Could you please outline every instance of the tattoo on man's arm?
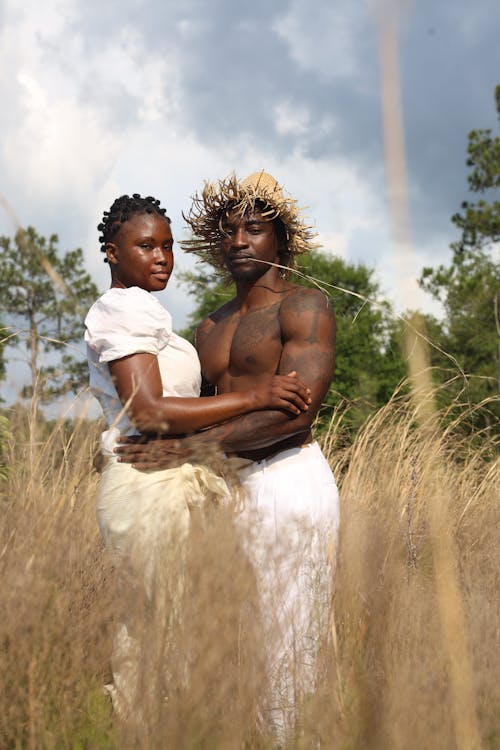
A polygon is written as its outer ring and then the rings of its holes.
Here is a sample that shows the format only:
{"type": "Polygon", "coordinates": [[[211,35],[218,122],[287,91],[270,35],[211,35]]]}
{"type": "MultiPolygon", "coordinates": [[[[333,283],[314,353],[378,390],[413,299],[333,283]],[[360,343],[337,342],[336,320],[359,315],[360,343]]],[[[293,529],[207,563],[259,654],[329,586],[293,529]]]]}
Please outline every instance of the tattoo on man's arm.
{"type": "Polygon", "coordinates": [[[283,356],[280,366],[280,371],[284,373],[295,370],[299,373],[306,384],[311,388],[326,381],[330,381],[333,373],[333,357],[332,352],[315,347],[310,348],[312,349],[303,350],[283,356]]]}
{"type": "Polygon", "coordinates": [[[318,337],[318,331],[320,311],[316,309],[313,314],[313,317],[309,334],[305,339],[308,343],[312,344],[317,343],[318,337]]]}
{"type": "Polygon", "coordinates": [[[202,434],[212,441],[216,442],[225,450],[229,452],[262,448],[277,442],[284,437],[288,437],[294,434],[303,432],[307,429],[297,418],[293,418],[284,412],[270,410],[261,412],[253,412],[204,431],[202,434]]]}

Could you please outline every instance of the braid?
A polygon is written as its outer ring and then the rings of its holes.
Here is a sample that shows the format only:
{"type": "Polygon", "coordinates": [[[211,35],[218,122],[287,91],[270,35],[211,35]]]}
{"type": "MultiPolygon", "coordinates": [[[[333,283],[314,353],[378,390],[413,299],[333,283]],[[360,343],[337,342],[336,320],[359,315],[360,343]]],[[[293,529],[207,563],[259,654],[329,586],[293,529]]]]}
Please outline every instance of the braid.
{"type": "MultiPolygon", "coordinates": [[[[151,196],[143,198],[138,194],[133,194],[132,196],[124,195],[116,199],[113,203],[109,211],[104,211],[102,221],[97,227],[98,230],[101,234],[99,238],[101,252],[106,253],[105,245],[112,240],[123,224],[130,219],[133,215],[148,213],[150,214],[155,213],[166,220],[170,225],[171,221],[166,214],[166,209],[160,206],[160,201],[151,196]]],[[[107,256],[103,262],[108,262],[107,256]]]]}

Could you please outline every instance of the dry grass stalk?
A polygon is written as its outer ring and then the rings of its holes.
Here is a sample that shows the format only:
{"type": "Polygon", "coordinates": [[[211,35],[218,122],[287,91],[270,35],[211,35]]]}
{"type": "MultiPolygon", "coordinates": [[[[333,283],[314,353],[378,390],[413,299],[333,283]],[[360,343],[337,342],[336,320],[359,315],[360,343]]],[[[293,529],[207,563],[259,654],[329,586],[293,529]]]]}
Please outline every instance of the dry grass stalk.
{"type": "MultiPolygon", "coordinates": [[[[462,656],[455,640],[448,649],[442,634],[454,637],[460,617],[450,579],[456,582],[471,647],[471,673],[465,676],[475,692],[470,699],[478,705],[480,742],[493,748],[498,738],[495,715],[499,695],[489,658],[498,650],[498,602],[493,603],[486,592],[498,599],[498,559],[493,560],[499,534],[495,487],[499,479],[499,462],[484,463],[479,471],[480,456],[470,457],[458,439],[415,427],[415,405],[396,400],[369,421],[350,450],[342,456],[332,456],[342,477],[343,522],[335,600],[336,633],[340,646],[343,704],[348,706],[345,740],[352,739],[352,725],[357,727],[359,747],[455,747],[457,727],[464,728],[453,712],[465,690],[457,696],[453,691],[458,675],[450,674],[450,654],[462,656]],[[414,487],[413,530],[417,542],[415,566],[407,570],[404,517],[412,482],[414,487]],[[436,544],[431,532],[437,527],[430,514],[442,495],[443,486],[454,503],[448,507],[448,540],[441,536],[436,544]],[[449,576],[448,561],[458,559],[458,567],[449,576]],[[459,552],[456,558],[449,553],[450,543],[459,552]],[[479,614],[485,607],[488,615],[479,614]]],[[[464,664],[457,659],[451,669],[464,664]]],[[[485,456],[491,447],[485,444],[485,456]]]]}
{"type": "Polygon", "coordinates": [[[24,747],[37,748],[84,746],[89,736],[88,714],[93,708],[107,665],[110,625],[112,621],[111,594],[109,587],[110,569],[103,555],[102,545],[95,532],[93,502],[97,478],[90,470],[90,459],[96,436],[96,427],[77,423],[69,431],[61,424],[49,432],[45,423],[37,425],[38,441],[30,440],[32,413],[10,412],[14,441],[10,448],[8,477],[1,485],[2,517],[0,535],[2,590],[2,618],[0,626],[0,672],[2,676],[0,736],[0,746],[4,748],[24,747]]]}
{"type": "MultiPolygon", "coordinates": [[[[446,486],[440,483],[440,467],[436,464],[430,475],[436,483],[431,489],[428,505],[428,520],[433,549],[435,576],[443,638],[443,649],[447,652],[456,742],[459,750],[472,750],[481,746],[481,742],[476,711],[472,668],[463,603],[458,576],[458,560],[450,529],[450,507],[451,497],[446,486]]],[[[410,299],[417,275],[411,238],[403,120],[402,114],[398,38],[398,23],[402,7],[400,2],[389,3],[391,12],[387,13],[387,2],[379,1],[379,55],[381,70],[381,100],[389,202],[396,253],[395,260],[399,267],[399,283],[410,299]]],[[[412,394],[418,415],[418,420],[430,437],[436,433],[436,411],[433,397],[428,355],[423,338],[424,331],[418,316],[414,315],[411,321],[412,328],[421,335],[414,336],[409,326],[405,326],[405,343],[412,394]]]]}
{"type": "MultiPolygon", "coordinates": [[[[428,457],[432,467],[433,486],[427,503],[429,528],[433,552],[437,598],[441,623],[443,647],[447,654],[457,747],[472,750],[482,747],[475,708],[475,692],[467,625],[458,574],[458,555],[451,528],[451,496],[444,480],[438,454],[434,452],[428,457]]],[[[413,398],[420,421],[428,435],[429,450],[433,436],[437,433],[437,417],[431,378],[428,363],[429,359],[422,338],[414,337],[408,357],[413,398]]],[[[418,329],[423,325],[414,314],[413,326],[418,329]]]]}

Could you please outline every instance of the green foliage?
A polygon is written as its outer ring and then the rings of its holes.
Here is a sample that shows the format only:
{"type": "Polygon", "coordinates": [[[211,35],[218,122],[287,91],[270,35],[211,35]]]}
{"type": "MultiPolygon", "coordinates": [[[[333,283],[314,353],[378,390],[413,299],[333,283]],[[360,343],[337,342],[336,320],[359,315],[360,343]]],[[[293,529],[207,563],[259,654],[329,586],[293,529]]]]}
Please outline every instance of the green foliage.
{"type": "MultiPolygon", "coordinates": [[[[351,406],[347,420],[349,431],[358,427],[373,410],[387,401],[397,385],[405,376],[405,366],[399,343],[398,325],[394,322],[389,305],[378,301],[379,288],[372,271],[362,264],[350,264],[337,257],[328,256],[320,252],[314,252],[309,256],[303,256],[295,281],[300,284],[323,289],[333,303],[337,322],[337,361],[335,377],[320,417],[320,429],[328,423],[332,410],[337,404],[346,403],[351,406]],[[350,291],[333,290],[333,285],[350,291]]],[[[183,274],[182,280],[186,283],[189,293],[197,299],[197,306],[190,316],[188,327],[181,333],[192,340],[196,326],[204,318],[235,295],[235,288],[218,280],[217,275],[209,271],[183,274]]]]}
{"type": "Polygon", "coordinates": [[[358,427],[372,411],[387,402],[397,386],[405,378],[406,370],[399,339],[399,326],[388,303],[380,301],[379,286],[375,279],[373,270],[361,263],[355,264],[318,252],[301,259],[300,271],[307,278],[298,278],[297,282],[310,287],[321,287],[328,295],[335,309],[337,328],[335,377],[325,403],[327,407],[322,415],[326,424],[329,420],[331,408],[342,402],[347,402],[351,406],[346,419],[351,430],[358,427]]]}
{"type": "Polygon", "coordinates": [[[113,721],[110,698],[104,694],[103,687],[97,684],[91,684],[86,701],[77,715],[78,723],[72,729],[69,737],[65,738],[74,750],[87,750],[91,748],[102,750],[115,750],[118,746],[117,734],[113,725],[113,721]]]}
{"type": "Polygon", "coordinates": [[[9,339],[9,345],[21,346],[25,340],[31,373],[31,382],[25,390],[25,395],[36,395],[45,401],[69,391],[77,391],[86,381],[84,366],[76,345],[80,344],[83,334],[83,319],[86,311],[98,294],[97,288],[83,268],[83,255],[80,249],[67,252],[63,255],[59,253],[57,236],[53,235],[47,239],[37,234],[34,228],[30,227],[26,230],[20,230],[13,238],[0,236],[0,311],[23,333],[9,339]],[[42,355],[51,352],[50,365],[42,364],[42,355]]]}
{"type": "MultiPolygon", "coordinates": [[[[463,214],[457,213],[452,217],[452,221],[462,232],[462,238],[451,246],[455,253],[469,249],[476,251],[500,240],[500,202],[495,199],[489,202],[481,198],[473,204],[465,200],[462,204],[463,214]]],[[[500,136],[492,136],[491,129],[472,130],[468,137],[468,158],[466,163],[471,169],[468,179],[470,190],[481,194],[489,190],[494,190],[500,188],[500,136]]],[[[500,121],[500,85],[495,88],[495,97],[498,116],[500,121]]]]}
{"type": "Polygon", "coordinates": [[[188,325],[179,333],[190,341],[194,342],[195,331],[200,322],[217,309],[236,295],[235,284],[221,280],[218,274],[206,264],[200,272],[181,272],[177,277],[180,282],[186,285],[189,294],[196,299],[196,307],[188,316],[188,325]]]}
{"type": "MultiPolygon", "coordinates": [[[[460,239],[451,245],[452,255],[450,264],[424,268],[420,281],[421,286],[444,305],[445,315],[439,338],[440,347],[454,356],[465,373],[472,376],[468,381],[458,380],[450,390],[450,396],[455,397],[461,389],[464,401],[474,407],[486,399],[491,401],[488,412],[476,412],[475,419],[477,426],[486,426],[496,421],[500,415],[500,407],[497,398],[500,390],[499,357],[500,331],[500,265],[494,258],[495,246],[500,240],[500,202],[496,200],[489,202],[482,198],[475,203],[463,202],[463,213],[454,215],[451,220],[462,232],[460,239]]],[[[492,136],[491,130],[474,130],[469,135],[467,166],[473,168],[468,178],[470,189],[476,192],[496,191],[500,185],[500,136],[492,136]]],[[[438,354],[433,353],[433,363],[450,367],[438,354]]],[[[500,85],[495,91],[498,114],[500,118],[500,85]]]]}

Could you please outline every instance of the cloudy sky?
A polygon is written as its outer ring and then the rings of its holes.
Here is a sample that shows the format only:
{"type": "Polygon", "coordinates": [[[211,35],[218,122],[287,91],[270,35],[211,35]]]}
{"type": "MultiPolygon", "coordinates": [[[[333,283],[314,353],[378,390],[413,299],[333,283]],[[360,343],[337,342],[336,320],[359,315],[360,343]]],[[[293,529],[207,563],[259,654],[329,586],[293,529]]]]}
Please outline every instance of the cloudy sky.
{"type": "MultiPolygon", "coordinates": [[[[31,224],[42,234],[58,233],[63,250],[82,246],[88,270],[101,290],[108,285],[108,272],[98,248],[96,223],[115,197],[129,191],[156,195],[166,205],[178,239],[185,232],[181,216],[204,179],[224,176],[233,170],[242,177],[265,167],[307,208],[326,251],[373,266],[388,298],[402,306],[390,236],[381,119],[378,35],[374,0],[255,0],[250,3],[231,0],[43,0],[0,0],[0,85],[1,89],[0,190],[24,225],[31,224]]],[[[449,243],[457,236],[449,219],[467,195],[465,159],[468,130],[477,127],[496,127],[493,91],[500,79],[499,0],[421,0],[404,4],[400,25],[401,84],[409,182],[412,236],[417,257],[417,268],[449,259],[449,243]]],[[[173,285],[161,296],[180,328],[194,302],[173,285]]],[[[0,234],[12,234],[12,221],[0,206],[0,234]]],[[[177,267],[186,269],[191,263],[178,252],[177,267]]],[[[395,2],[386,2],[386,14],[395,14],[395,2]]],[[[428,306],[423,296],[411,301],[428,306]]]]}

